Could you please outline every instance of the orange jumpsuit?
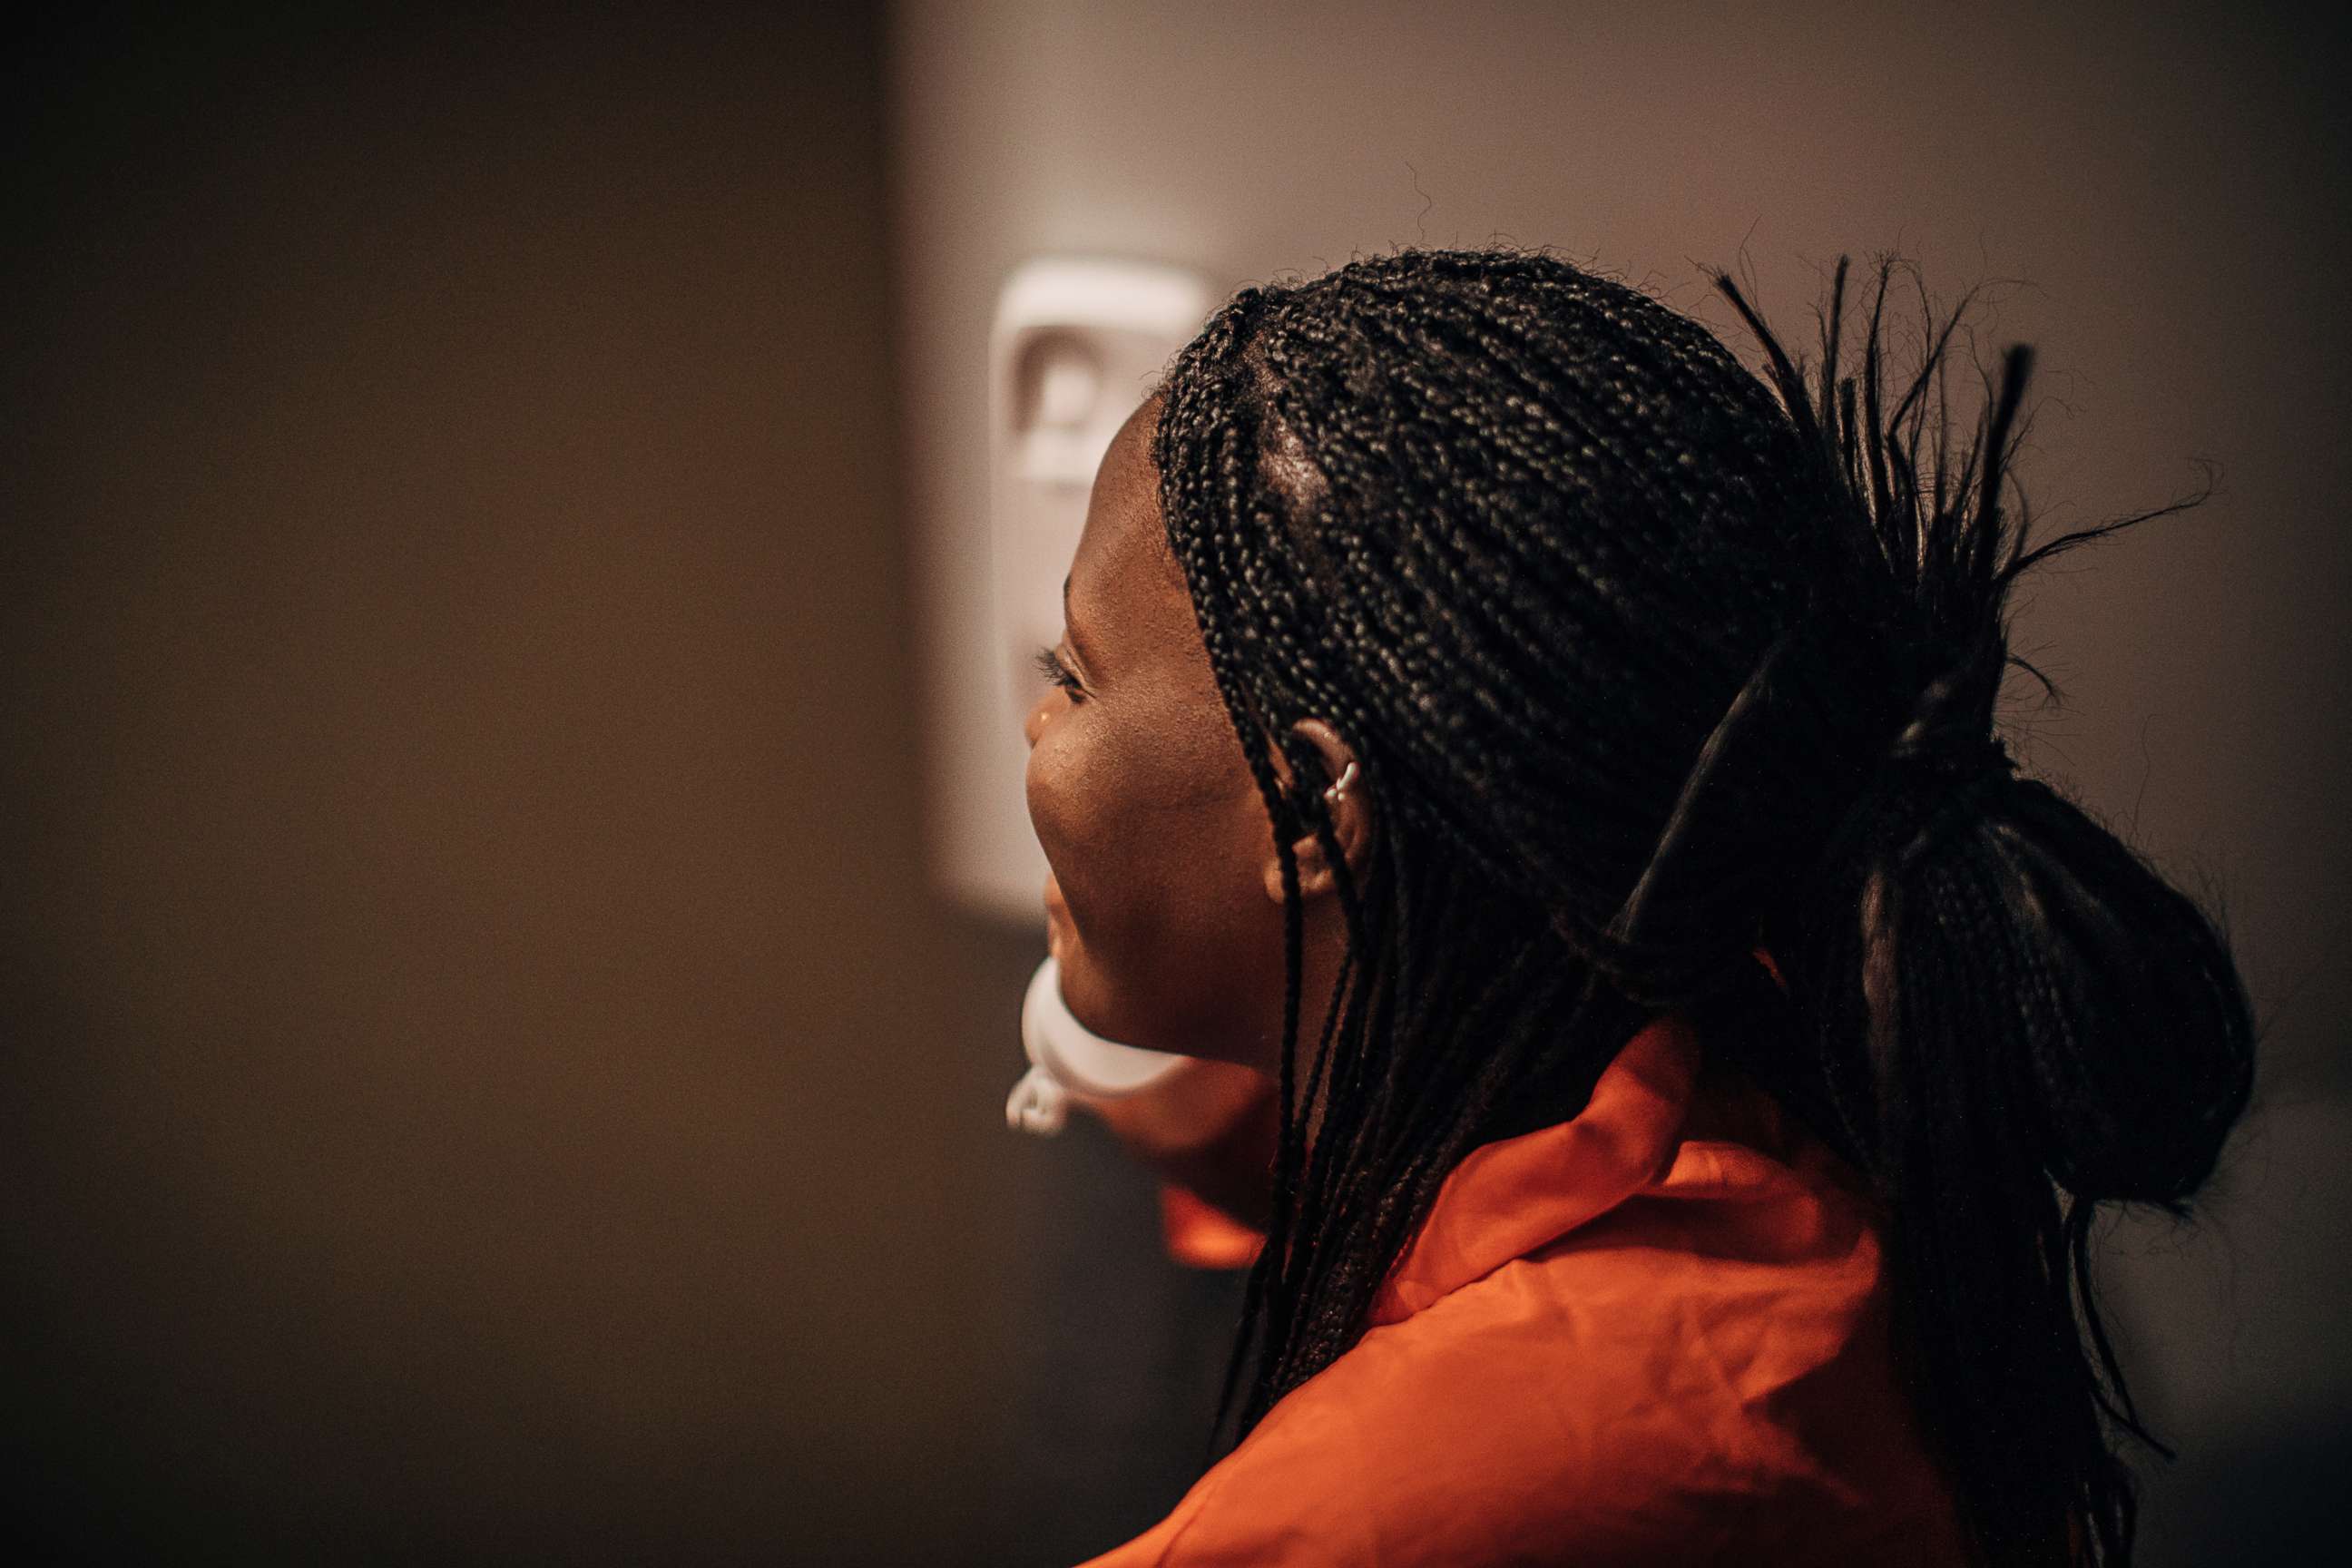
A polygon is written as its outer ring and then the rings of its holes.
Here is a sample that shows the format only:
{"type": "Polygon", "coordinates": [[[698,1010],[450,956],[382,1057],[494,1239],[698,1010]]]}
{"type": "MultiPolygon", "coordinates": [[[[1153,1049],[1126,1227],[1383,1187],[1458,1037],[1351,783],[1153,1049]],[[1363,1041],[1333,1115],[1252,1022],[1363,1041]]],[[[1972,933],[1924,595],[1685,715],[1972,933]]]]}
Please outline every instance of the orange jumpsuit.
{"type": "MultiPolygon", "coordinates": [[[[1356,1345],[1276,1405],[1240,1445],[1201,1477],[1161,1523],[1082,1568],[1276,1564],[1458,1568],[1491,1563],[1960,1563],[1951,1497],[1925,1454],[1890,1362],[1881,1210],[1855,1173],[1745,1078],[1708,1069],[1686,1019],[1654,1019],[1625,1045],[1576,1118],[1475,1149],[1444,1182],[1426,1221],[1374,1299],[1370,1328],[1356,1345]]],[[[1199,1216],[1179,1206],[1167,1214],[1171,1250],[1199,1216]]]]}

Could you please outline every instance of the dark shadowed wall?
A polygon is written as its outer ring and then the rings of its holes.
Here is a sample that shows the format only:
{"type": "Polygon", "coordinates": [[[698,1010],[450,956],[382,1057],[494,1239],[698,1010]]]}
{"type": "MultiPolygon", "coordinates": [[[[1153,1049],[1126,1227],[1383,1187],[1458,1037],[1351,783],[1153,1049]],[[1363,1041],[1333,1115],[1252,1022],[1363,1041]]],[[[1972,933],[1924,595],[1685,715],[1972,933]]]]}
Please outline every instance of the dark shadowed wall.
{"type": "Polygon", "coordinates": [[[356,21],[309,5],[229,22],[78,11],[21,47],[9,67],[1,721],[0,1468],[16,1495],[0,1532],[93,1561],[980,1562],[1002,1291],[993,1266],[1010,1026],[1030,944],[947,918],[925,891],[916,834],[919,745],[888,383],[878,20],[865,7],[802,5],[476,19],[356,21]]]}

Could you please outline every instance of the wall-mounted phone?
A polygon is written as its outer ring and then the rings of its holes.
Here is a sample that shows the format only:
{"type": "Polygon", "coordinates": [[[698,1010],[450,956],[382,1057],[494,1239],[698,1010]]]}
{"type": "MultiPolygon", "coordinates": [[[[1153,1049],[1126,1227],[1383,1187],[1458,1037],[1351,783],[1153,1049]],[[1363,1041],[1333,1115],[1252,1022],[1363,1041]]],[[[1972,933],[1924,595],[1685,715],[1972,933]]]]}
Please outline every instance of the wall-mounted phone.
{"type": "MultiPolygon", "coordinates": [[[[1040,689],[1034,650],[1059,638],[1062,585],[1086,517],[1095,471],[1112,437],[1217,302],[1206,278],[1183,268],[1140,261],[1072,257],[1037,257],[1013,269],[997,298],[988,353],[988,586],[992,606],[986,649],[974,648],[957,674],[971,688],[965,699],[986,707],[991,734],[1014,738],[1040,689]]],[[[948,881],[968,898],[1015,918],[1043,925],[1040,894],[1047,868],[1028,826],[1019,776],[987,766],[940,769],[943,788],[988,791],[984,809],[967,798],[936,819],[955,825],[945,847],[948,881]]]]}

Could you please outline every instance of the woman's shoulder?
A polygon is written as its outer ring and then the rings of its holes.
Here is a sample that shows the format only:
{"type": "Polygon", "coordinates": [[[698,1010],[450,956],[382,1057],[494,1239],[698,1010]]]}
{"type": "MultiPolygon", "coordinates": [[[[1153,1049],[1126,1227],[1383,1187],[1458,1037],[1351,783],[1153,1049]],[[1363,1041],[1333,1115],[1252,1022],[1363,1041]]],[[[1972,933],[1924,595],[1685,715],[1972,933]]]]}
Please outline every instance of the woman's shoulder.
{"type": "Polygon", "coordinates": [[[1792,1380],[1767,1351],[1777,1331],[1671,1322],[1681,1307],[1635,1314],[1622,1299],[1587,1300],[1567,1313],[1542,1283],[1543,1263],[1530,1259],[1466,1287],[1410,1319],[1379,1328],[1274,1407],[1238,1448],[1212,1468],[1157,1529],[1097,1562],[1098,1568],[1222,1563],[1460,1566],[1491,1563],[1947,1562],[1937,1543],[1955,1539],[1948,1501],[1938,1480],[1909,1445],[1891,1384],[1877,1370],[1840,1377],[1823,1359],[1792,1380]],[[1648,1316],[1654,1331],[1631,1331],[1634,1317],[1648,1316]]]}
{"type": "MultiPolygon", "coordinates": [[[[1954,1539],[1948,1494],[1919,1447],[1893,1367],[1877,1214],[1815,1142],[1735,1084],[1708,1085],[1663,1170],[1607,1211],[1468,1279],[1440,1277],[1443,1292],[1370,1329],[1350,1350],[1283,1399],[1157,1530],[1101,1563],[1250,1562],[1475,1563],[1495,1561],[1688,1562],[1772,1552],[1771,1561],[1867,1561],[1898,1534],[1904,1561],[1937,1562],[1935,1542],[1954,1539]]],[[[1454,1207],[1457,1226],[1480,1214],[1465,1200],[1454,1207]]]]}

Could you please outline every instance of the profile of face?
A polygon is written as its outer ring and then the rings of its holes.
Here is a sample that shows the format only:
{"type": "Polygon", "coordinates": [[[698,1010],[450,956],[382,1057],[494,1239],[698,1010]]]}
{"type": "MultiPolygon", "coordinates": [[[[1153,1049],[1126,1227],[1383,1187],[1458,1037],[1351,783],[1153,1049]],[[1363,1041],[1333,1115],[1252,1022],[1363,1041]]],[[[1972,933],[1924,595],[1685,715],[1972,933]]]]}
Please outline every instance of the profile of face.
{"type": "MultiPolygon", "coordinates": [[[[1168,543],[1150,447],[1160,404],[1150,397],[1122,425],[1100,465],[1065,586],[1065,634],[1050,654],[1056,673],[1026,717],[1025,803],[1050,868],[1045,890],[1051,951],[1060,964],[1064,1001],[1081,1024],[1111,1040],[1273,1070],[1280,1056],[1285,982],[1282,881],[1271,821],[1220,695],[1181,567],[1168,543]]],[[[1299,1038],[1316,1040],[1347,938],[1344,918],[1319,843],[1311,834],[1297,841],[1305,931],[1299,1038]]],[[[1366,792],[1352,785],[1331,801],[1335,828],[1352,868],[1361,870],[1370,824],[1366,792]]],[[[1353,753],[1326,722],[1308,717],[1297,725],[1337,778],[1353,753]]],[[[1291,773],[1277,750],[1274,765],[1286,785],[1291,773]]]]}

